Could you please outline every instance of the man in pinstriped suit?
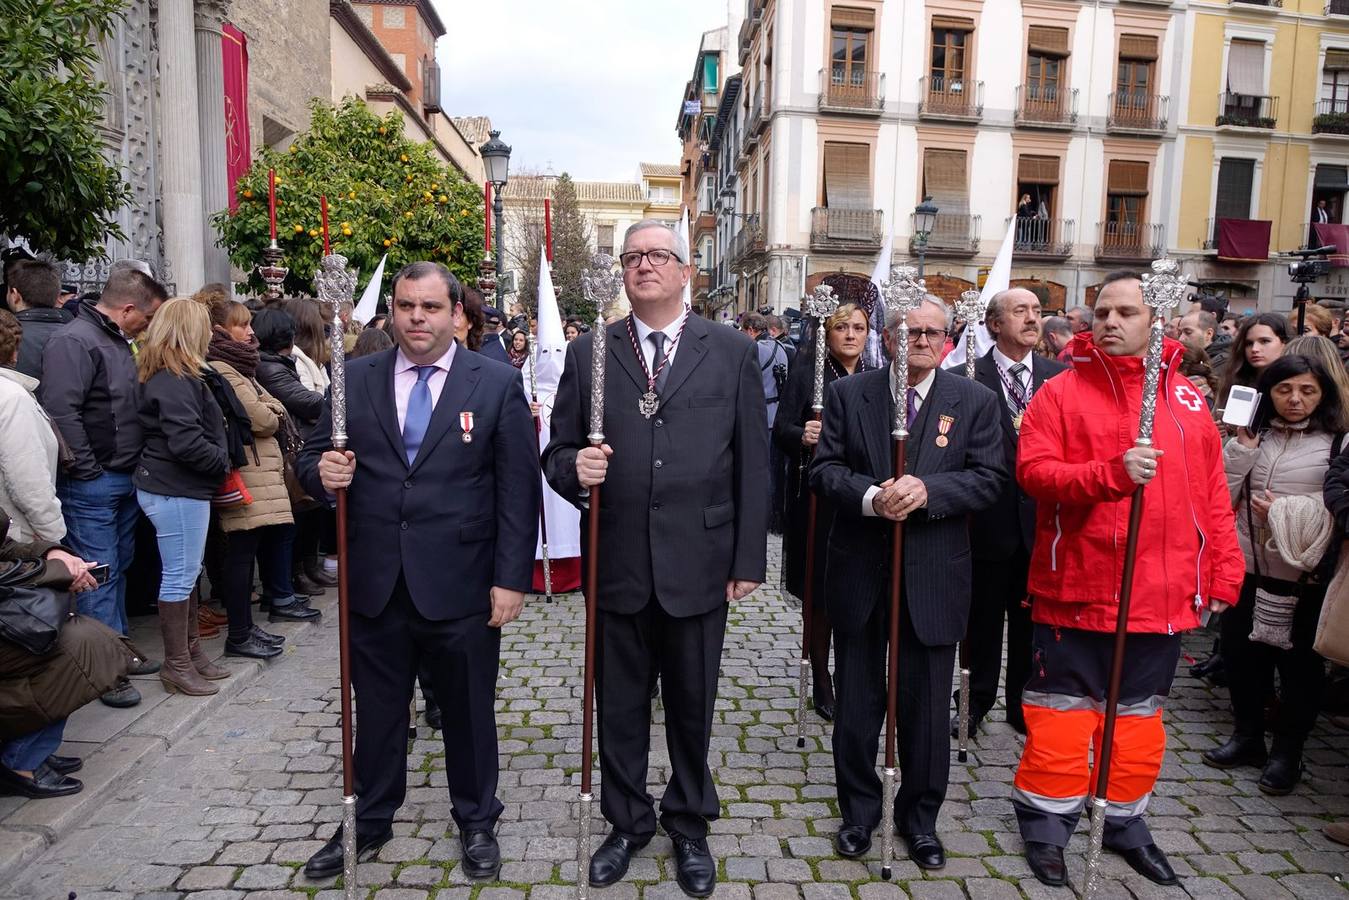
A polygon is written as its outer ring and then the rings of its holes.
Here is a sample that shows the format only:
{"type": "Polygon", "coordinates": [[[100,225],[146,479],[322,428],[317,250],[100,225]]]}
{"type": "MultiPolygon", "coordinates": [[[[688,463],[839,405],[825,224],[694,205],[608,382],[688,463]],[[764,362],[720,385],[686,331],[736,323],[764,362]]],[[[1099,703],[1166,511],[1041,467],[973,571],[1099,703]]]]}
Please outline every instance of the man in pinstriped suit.
{"type": "MultiPolygon", "coordinates": [[[[967,516],[993,505],[1010,476],[1002,444],[997,397],[984,386],[937,368],[949,324],[949,311],[943,300],[930,296],[909,315],[909,384],[896,386],[893,366],[834,382],[828,389],[821,437],[811,471],[811,485],[838,506],[830,536],[826,591],[830,619],[835,623],[837,704],[833,745],[842,824],[834,841],[841,856],[858,857],[870,850],[872,830],[880,823],[881,783],[874,766],[885,712],[892,523],[905,523],[905,573],[901,603],[898,682],[899,756],[902,782],[895,801],[895,825],[915,863],[929,870],[944,866],[944,850],[934,831],[949,777],[949,742],[946,716],[957,642],[965,635],[970,606],[971,566],[967,516]],[[896,394],[906,403],[909,425],[907,474],[894,480],[892,431],[896,394]]],[[[888,317],[885,337],[893,356],[896,321],[888,317]]]]}

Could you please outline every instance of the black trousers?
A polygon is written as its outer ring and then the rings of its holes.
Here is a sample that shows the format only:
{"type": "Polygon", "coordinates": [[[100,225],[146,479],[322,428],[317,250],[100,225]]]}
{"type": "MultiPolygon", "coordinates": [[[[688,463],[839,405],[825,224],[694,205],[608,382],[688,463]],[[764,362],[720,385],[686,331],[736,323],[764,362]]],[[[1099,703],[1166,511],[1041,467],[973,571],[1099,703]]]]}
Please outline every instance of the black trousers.
{"type": "MultiPolygon", "coordinates": [[[[950,759],[948,692],[952,681],[956,645],[925,646],[917,639],[905,603],[901,603],[897,709],[897,749],[901,780],[895,803],[895,825],[904,834],[934,834],[938,812],[948,787],[950,759]]],[[[859,631],[835,630],[836,706],[833,745],[840,812],[844,824],[873,828],[880,824],[882,783],[877,768],[878,741],[885,723],[889,597],[879,599],[865,626],[859,631]]]]}
{"type": "Polygon", "coordinates": [[[1006,644],[1007,650],[1005,696],[1007,720],[1013,723],[1022,723],[1021,696],[1030,674],[1032,628],[1030,607],[1025,603],[1030,554],[1019,548],[1015,555],[1005,560],[977,560],[972,570],[972,602],[967,634],[967,660],[970,671],[970,710],[972,723],[981,718],[995,705],[1003,655],[1004,619],[1006,623],[1006,644]]]}
{"type": "Polygon", "coordinates": [[[378,832],[391,823],[406,794],[409,701],[420,663],[427,662],[436,698],[442,709],[446,770],[453,817],[460,830],[491,830],[504,808],[496,796],[499,772],[494,701],[499,662],[500,630],[488,627],[489,613],[446,621],[433,621],[420,616],[400,575],[391,600],[379,616],[372,618],[351,613],[352,674],[356,701],[355,768],[358,828],[362,835],[378,832]]]}
{"type": "Polygon", "coordinates": [[[707,614],[682,618],[669,615],[654,598],[638,613],[629,615],[598,611],[596,690],[600,763],[602,777],[601,812],[620,834],[640,840],[651,837],[657,828],[654,801],[646,789],[651,722],[650,684],[658,667],[660,673],[671,778],[662,797],[660,823],[665,830],[696,839],[706,837],[708,820],[717,818],[721,807],[707,760],[727,614],[725,603],[707,614]]]}

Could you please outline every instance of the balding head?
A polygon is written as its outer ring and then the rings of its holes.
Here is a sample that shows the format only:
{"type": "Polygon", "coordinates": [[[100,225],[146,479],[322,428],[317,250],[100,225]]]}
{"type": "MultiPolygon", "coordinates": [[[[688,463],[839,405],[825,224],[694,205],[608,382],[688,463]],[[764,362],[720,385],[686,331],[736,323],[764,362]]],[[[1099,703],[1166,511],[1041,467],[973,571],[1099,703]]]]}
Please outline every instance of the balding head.
{"type": "Polygon", "coordinates": [[[1178,329],[1177,339],[1188,348],[1198,350],[1203,350],[1213,341],[1217,328],[1217,321],[1214,315],[1201,309],[1196,309],[1181,318],[1178,329]]]}
{"type": "Polygon", "coordinates": [[[1025,288],[1012,288],[997,293],[991,298],[986,314],[986,323],[1000,351],[1012,359],[1019,361],[1040,341],[1042,324],[1040,300],[1037,295],[1025,288]]]}

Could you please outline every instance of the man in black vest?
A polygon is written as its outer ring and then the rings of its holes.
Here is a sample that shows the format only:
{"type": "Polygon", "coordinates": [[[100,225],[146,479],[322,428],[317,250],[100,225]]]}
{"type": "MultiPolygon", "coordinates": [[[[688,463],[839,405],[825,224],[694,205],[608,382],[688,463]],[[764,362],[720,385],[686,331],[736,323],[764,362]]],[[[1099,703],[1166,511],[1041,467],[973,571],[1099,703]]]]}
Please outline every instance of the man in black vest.
{"type": "MultiPolygon", "coordinates": [[[[1022,735],[1026,733],[1020,698],[1031,668],[1031,619],[1026,597],[1026,585],[1035,530],[1035,503],[1010,477],[992,508],[971,519],[971,543],[974,562],[970,619],[966,636],[970,678],[970,735],[977,733],[979,725],[995,703],[1002,660],[1004,614],[1007,622],[1007,672],[1005,692],[1007,722],[1022,735]]],[[[1030,290],[1015,288],[994,294],[986,311],[986,324],[995,339],[995,346],[975,363],[975,379],[1000,398],[1001,443],[1007,469],[1014,473],[1021,417],[1034,394],[1045,381],[1068,369],[1066,365],[1033,353],[1041,337],[1041,303],[1030,290]]]]}
{"type": "MultiPolygon", "coordinates": [[[[331,449],[331,410],[325,409],[296,466],[307,493],[318,498],[348,487],[352,673],[358,717],[355,744],[358,854],[369,856],[392,837],[391,823],[405,796],[409,700],[420,663],[425,662],[443,715],[448,788],[463,850],[463,870],[470,878],[493,878],[500,870],[500,852],[492,829],[504,808],[496,796],[498,761],[494,702],[502,627],[517,617],[531,584],[540,495],[534,427],[517,372],[455,343],[455,315],[462,303],[462,286],[442,265],[419,261],[404,268],[393,280],[392,334],[396,348],[352,361],[346,366],[348,448],[344,454],[331,449]]],[[[341,829],[305,865],[308,878],[324,878],[342,871],[341,829]]]]}
{"type": "MultiPolygon", "coordinates": [[[[874,827],[895,827],[907,845],[910,859],[926,870],[945,866],[944,848],[935,833],[937,816],[948,785],[950,749],[946,716],[957,642],[963,638],[969,613],[971,574],[968,517],[992,505],[1010,476],[1000,440],[996,398],[988,389],[937,368],[950,322],[946,303],[931,296],[909,314],[909,384],[896,386],[893,366],[833,381],[827,392],[821,436],[810,472],[812,487],[838,506],[828,545],[827,602],[836,642],[836,704],[833,746],[841,823],[834,842],[841,856],[860,857],[869,851],[874,827]],[[898,752],[902,781],[895,802],[895,823],[880,822],[882,784],[876,770],[878,737],[885,720],[893,522],[904,522],[904,565],[898,646],[898,752]],[[892,437],[896,393],[906,405],[910,432],[906,474],[895,480],[892,437]]],[[[891,318],[884,335],[893,356],[897,331],[891,318]]]]}
{"type": "Polygon", "coordinates": [[[662,222],[647,219],[628,228],[620,258],[633,315],[570,342],[554,407],[552,439],[542,458],[548,483],[588,515],[589,488],[604,485],[599,516],[597,691],[602,812],[614,829],[590,860],[589,881],[597,887],[614,883],[626,873],[632,855],[652,838],[658,822],[646,785],[651,713],[650,677],[658,665],[663,689],[671,779],[661,800],[660,825],[673,840],[678,884],[690,896],[706,897],[716,885],[716,865],[706,845],[707,821],[718,817],[720,806],[707,760],[728,606],[750,594],[765,577],[769,496],[761,479],[769,457],[763,390],[755,345],[733,329],[714,325],[682,305],[682,288],[691,275],[687,244],[662,222]],[[603,448],[588,446],[592,341],[605,341],[608,347],[603,448]]]}

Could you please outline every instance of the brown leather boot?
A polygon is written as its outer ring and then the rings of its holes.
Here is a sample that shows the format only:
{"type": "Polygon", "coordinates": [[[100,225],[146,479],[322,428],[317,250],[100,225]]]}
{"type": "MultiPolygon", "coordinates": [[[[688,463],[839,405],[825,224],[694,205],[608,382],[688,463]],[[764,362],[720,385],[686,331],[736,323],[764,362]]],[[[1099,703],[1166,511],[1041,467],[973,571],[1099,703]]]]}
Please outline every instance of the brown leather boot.
{"type": "MultiPolygon", "coordinates": [[[[189,657],[193,666],[202,677],[211,681],[227,679],[232,675],[229,671],[215,665],[201,647],[200,638],[203,632],[200,624],[198,593],[194,591],[188,601],[190,608],[188,616],[188,640],[187,645],[189,657]]],[[[218,634],[220,629],[216,626],[213,633],[218,634]]]]}
{"type": "Polygon", "coordinates": [[[166,690],[170,693],[178,692],[191,696],[203,696],[218,693],[218,687],[201,677],[194,666],[188,651],[189,617],[191,601],[168,602],[161,600],[159,604],[159,615],[165,658],[159,676],[166,690]]]}

